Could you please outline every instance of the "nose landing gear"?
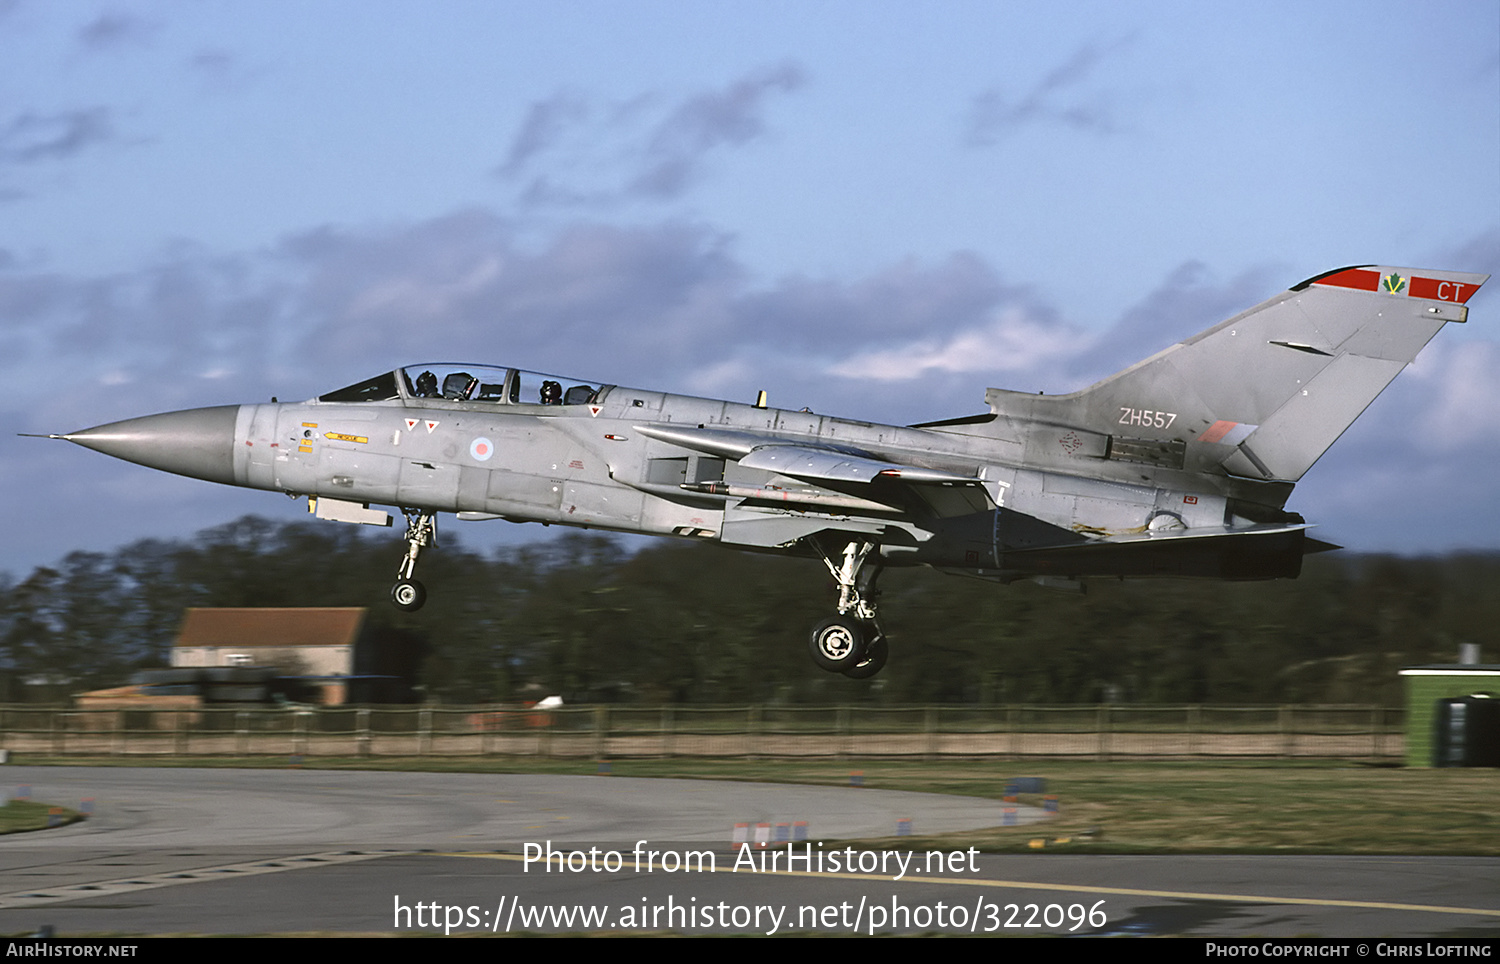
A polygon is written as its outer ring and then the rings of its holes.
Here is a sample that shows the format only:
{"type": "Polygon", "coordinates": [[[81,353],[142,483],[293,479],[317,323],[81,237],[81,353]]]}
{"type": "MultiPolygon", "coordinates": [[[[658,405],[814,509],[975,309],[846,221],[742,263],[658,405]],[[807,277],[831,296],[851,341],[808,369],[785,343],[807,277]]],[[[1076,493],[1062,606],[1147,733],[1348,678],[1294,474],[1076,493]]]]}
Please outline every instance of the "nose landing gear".
{"type": "Polygon", "coordinates": [[[425,586],[414,578],[417,561],[423,548],[436,545],[435,512],[401,507],[407,522],[406,539],[408,550],[398,569],[397,580],[391,591],[391,602],[399,609],[410,612],[421,609],[427,598],[425,586]]]}

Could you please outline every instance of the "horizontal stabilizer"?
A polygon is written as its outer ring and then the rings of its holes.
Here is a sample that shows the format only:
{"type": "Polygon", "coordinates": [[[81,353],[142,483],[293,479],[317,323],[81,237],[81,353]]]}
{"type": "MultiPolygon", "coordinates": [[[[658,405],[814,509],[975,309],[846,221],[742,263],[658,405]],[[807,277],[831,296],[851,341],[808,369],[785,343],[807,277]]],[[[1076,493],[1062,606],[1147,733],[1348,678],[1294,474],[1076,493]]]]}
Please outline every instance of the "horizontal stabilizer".
{"type": "Polygon", "coordinates": [[[1305,537],[1306,524],[1270,524],[1245,528],[1213,527],[1117,535],[1072,545],[1005,551],[1001,566],[1029,574],[1052,574],[1070,577],[1093,576],[1175,576],[1241,579],[1296,578],[1303,555],[1315,550],[1308,545],[1329,546],[1305,537]]]}
{"type": "Polygon", "coordinates": [[[1071,550],[1084,551],[1111,546],[1155,544],[1204,540],[1244,539],[1303,531],[1311,527],[1308,523],[1293,524],[1273,524],[1244,527],[1212,526],[1154,531],[1125,533],[1106,536],[1069,546],[1071,550]]]}

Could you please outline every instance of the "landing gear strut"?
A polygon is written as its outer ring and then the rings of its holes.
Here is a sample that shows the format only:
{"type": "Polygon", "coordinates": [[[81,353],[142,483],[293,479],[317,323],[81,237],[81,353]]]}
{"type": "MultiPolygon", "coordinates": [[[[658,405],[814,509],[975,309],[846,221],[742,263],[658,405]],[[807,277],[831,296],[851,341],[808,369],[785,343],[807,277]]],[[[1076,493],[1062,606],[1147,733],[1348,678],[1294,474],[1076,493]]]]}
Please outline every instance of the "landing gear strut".
{"type": "Polygon", "coordinates": [[[856,679],[864,679],[876,675],[885,664],[888,656],[888,646],[883,632],[876,621],[875,584],[881,570],[879,563],[870,559],[870,554],[879,547],[875,543],[850,541],[844,547],[841,561],[837,561],[814,541],[814,546],[839,585],[838,616],[821,622],[813,629],[809,643],[811,658],[820,668],[856,679]]]}
{"type": "Polygon", "coordinates": [[[416,564],[422,549],[436,544],[435,512],[401,507],[407,521],[406,539],[408,550],[398,569],[397,580],[391,591],[391,602],[399,609],[406,611],[417,611],[424,605],[427,595],[424,585],[414,578],[416,564]]]}

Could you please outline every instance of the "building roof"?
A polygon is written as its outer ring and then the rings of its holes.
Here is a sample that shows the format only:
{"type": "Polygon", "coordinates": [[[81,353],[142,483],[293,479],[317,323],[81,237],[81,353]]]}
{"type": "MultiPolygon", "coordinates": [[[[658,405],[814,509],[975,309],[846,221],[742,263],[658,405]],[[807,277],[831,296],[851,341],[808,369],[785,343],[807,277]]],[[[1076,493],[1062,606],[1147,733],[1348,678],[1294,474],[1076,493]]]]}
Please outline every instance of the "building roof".
{"type": "Polygon", "coordinates": [[[175,647],[222,646],[247,647],[352,646],[359,635],[367,610],[361,607],[322,607],[318,608],[190,608],[186,610],[175,647]]]}

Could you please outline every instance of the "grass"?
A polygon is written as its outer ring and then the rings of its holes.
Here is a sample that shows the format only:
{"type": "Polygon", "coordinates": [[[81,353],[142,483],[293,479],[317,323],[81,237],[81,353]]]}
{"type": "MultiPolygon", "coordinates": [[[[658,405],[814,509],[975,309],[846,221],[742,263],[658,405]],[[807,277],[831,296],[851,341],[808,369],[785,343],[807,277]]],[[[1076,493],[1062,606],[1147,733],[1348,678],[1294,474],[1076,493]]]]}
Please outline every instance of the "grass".
{"type": "MultiPolygon", "coordinates": [[[[1409,769],[1332,763],[1114,762],[951,760],[941,762],[796,760],[734,760],[674,758],[612,761],[613,776],[768,781],[823,785],[849,785],[851,771],[863,771],[864,787],[998,798],[1012,776],[1045,777],[1048,793],[1059,797],[1060,814],[1050,822],[1027,827],[997,828],[925,838],[902,838],[902,848],[976,848],[989,852],[1031,852],[1033,840],[1045,839],[1047,851],[1079,853],[1290,853],[1319,854],[1500,855],[1500,772],[1493,769],[1409,769]]],[[[599,764],[590,760],[551,761],[509,758],[317,758],[305,758],[305,768],[596,775],[599,764]]],[[[287,767],[288,758],[66,758],[26,758],[27,764],[176,766],[287,767]]],[[[1020,802],[1040,806],[1040,796],[1021,796],[1020,802]]]]}
{"type": "Polygon", "coordinates": [[[54,811],[56,812],[56,822],[50,825],[59,826],[74,822],[83,818],[80,813],[70,809],[33,801],[12,799],[4,806],[0,808],[0,834],[16,833],[44,829],[48,827],[54,811]]]}

